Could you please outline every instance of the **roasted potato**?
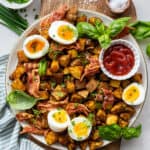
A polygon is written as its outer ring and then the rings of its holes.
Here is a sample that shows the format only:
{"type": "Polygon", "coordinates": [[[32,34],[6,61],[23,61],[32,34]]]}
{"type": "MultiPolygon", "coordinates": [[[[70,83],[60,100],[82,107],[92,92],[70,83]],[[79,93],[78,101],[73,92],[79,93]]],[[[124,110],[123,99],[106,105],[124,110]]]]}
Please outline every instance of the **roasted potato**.
{"type": "Polygon", "coordinates": [[[83,98],[79,95],[75,93],[73,94],[72,94],[71,98],[71,102],[80,102],[83,98]]]}
{"type": "Polygon", "coordinates": [[[90,150],[95,150],[99,148],[103,145],[103,142],[101,141],[93,141],[89,143],[89,146],[90,150]]]}
{"type": "Polygon", "coordinates": [[[68,75],[70,72],[68,67],[64,68],[63,73],[65,74],[63,75],[68,75]]]}
{"type": "Polygon", "coordinates": [[[52,131],[50,131],[46,134],[45,139],[48,145],[49,144],[50,145],[56,143],[58,140],[58,135],[52,131]]]}
{"type": "Polygon", "coordinates": [[[78,17],[77,18],[77,22],[86,22],[87,20],[87,16],[86,15],[82,15],[78,17]]]}
{"type": "Polygon", "coordinates": [[[129,122],[124,120],[120,118],[118,122],[120,127],[122,127],[123,128],[128,126],[129,122]]]}
{"type": "Polygon", "coordinates": [[[68,139],[68,135],[59,135],[58,138],[58,142],[61,144],[66,146],[69,142],[68,139]]]}
{"type": "Polygon", "coordinates": [[[117,88],[117,89],[113,91],[113,95],[118,99],[122,99],[122,95],[123,91],[121,87],[117,88]]]}
{"type": "Polygon", "coordinates": [[[64,55],[60,56],[59,60],[59,64],[63,67],[67,67],[70,61],[70,55],[64,55]]]}
{"type": "Polygon", "coordinates": [[[103,73],[101,73],[100,76],[100,80],[103,81],[109,81],[109,78],[103,73]]]}
{"type": "Polygon", "coordinates": [[[90,111],[94,111],[96,108],[96,104],[94,100],[90,100],[86,102],[85,105],[86,107],[87,105],[87,107],[90,111]]]}
{"type": "Polygon", "coordinates": [[[130,83],[130,81],[128,80],[125,80],[121,81],[121,84],[123,88],[126,88],[130,83]]]}
{"type": "Polygon", "coordinates": [[[91,140],[95,140],[94,141],[99,139],[100,138],[99,134],[99,130],[93,130],[91,138],[93,139],[91,140]]]}
{"type": "Polygon", "coordinates": [[[103,21],[99,18],[95,17],[90,17],[88,20],[89,23],[93,25],[95,25],[97,19],[100,23],[101,22],[103,21]]]}
{"type": "Polygon", "coordinates": [[[121,102],[118,103],[112,107],[111,112],[111,113],[116,114],[123,112],[125,112],[125,110],[127,106],[125,103],[121,102]]]}
{"type": "Polygon", "coordinates": [[[85,80],[81,81],[79,80],[75,80],[75,86],[76,90],[80,90],[85,88],[86,86],[86,81],[85,80]]]}
{"type": "Polygon", "coordinates": [[[97,86],[98,86],[99,82],[93,78],[91,78],[87,84],[86,86],[87,90],[91,93],[96,90],[97,86]]]}
{"type": "Polygon", "coordinates": [[[80,79],[83,71],[83,66],[76,66],[72,67],[69,67],[69,71],[72,76],[76,79],[80,79]]]}
{"type": "Polygon", "coordinates": [[[40,99],[45,100],[49,98],[49,93],[46,91],[40,91],[38,92],[40,99]]]}
{"type": "Polygon", "coordinates": [[[121,81],[117,80],[111,80],[110,82],[110,86],[114,88],[119,88],[120,86],[121,81]]]}
{"type": "Polygon", "coordinates": [[[40,82],[40,90],[50,90],[51,89],[51,85],[47,82],[40,82]]]}
{"type": "Polygon", "coordinates": [[[132,77],[134,81],[135,82],[142,83],[142,74],[141,73],[137,73],[132,77]]]}
{"type": "Polygon", "coordinates": [[[18,60],[19,63],[24,63],[29,62],[29,60],[25,55],[23,50],[21,50],[17,52],[18,60]]]}
{"type": "Polygon", "coordinates": [[[120,118],[126,121],[129,121],[131,117],[132,116],[128,113],[121,113],[120,116],[120,118]]]}
{"type": "Polygon", "coordinates": [[[108,125],[117,124],[118,120],[118,116],[113,114],[108,114],[106,120],[106,124],[108,125]]]}
{"type": "Polygon", "coordinates": [[[127,106],[126,108],[125,106],[125,112],[129,113],[131,116],[132,117],[135,113],[135,108],[131,106],[127,106]]]}
{"type": "Polygon", "coordinates": [[[78,13],[77,8],[78,7],[74,6],[70,8],[66,15],[66,20],[73,23],[74,22],[77,20],[77,11],[78,13]]]}
{"type": "Polygon", "coordinates": [[[75,91],[75,84],[73,82],[69,81],[68,80],[66,84],[67,92],[70,93],[74,93],[75,91]]]}
{"type": "Polygon", "coordinates": [[[74,143],[70,143],[67,145],[68,149],[69,150],[75,150],[76,148],[76,144],[74,143]]]}
{"type": "Polygon", "coordinates": [[[51,64],[51,70],[53,73],[58,72],[59,68],[60,70],[59,62],[57,60],[53,60],[51,64]]]}
{"type": "Polygon", "coordinates": [[[89,92],[87,90],[84,90],[76,92],[79,93],[77,94],[84,98],[86,99],[88,96],[89,92]]]}
{"type": "Polygon", "coordinates": [[[71,50],[69,50],[68,53],[70,55],[71,59],[77,58],[78,54],[77,50],[73,49],[71,50]]]}
{"type": "Polygon", "coordinates": [[[99,109],[96,114],[96,117],[100,120],[104,122],[106,121],[106,112],[104,110],[100,109],[99,109]]]}
{"type": "Polygon", "coordinates": [[[80,146],[81,150],[86,150],[88,146],[88,141],[85,141],[81,142],[79,146],[80,146]]]}
{"type": "Polygon", "coordinates": [[[26,89],[25,85],[23,84],[21,80],[17,78],[17,79],[14,80],[11,84],[12,88],[16,90],[18,90],[25,91],[26,89]]]}
{"type": "Polygon", "coordinates": [[[80,38],[78,41],[78,42],[80,46],[80,51],[84,51],[85,50],[86,40],[85,38],[80,38]]]}
{"type": "Polygon", "coordinates": [[[81,66],[82,64],[81,60],[80,59],[76,59],[72,61],[70,65],[71,66],[81,66]]]}

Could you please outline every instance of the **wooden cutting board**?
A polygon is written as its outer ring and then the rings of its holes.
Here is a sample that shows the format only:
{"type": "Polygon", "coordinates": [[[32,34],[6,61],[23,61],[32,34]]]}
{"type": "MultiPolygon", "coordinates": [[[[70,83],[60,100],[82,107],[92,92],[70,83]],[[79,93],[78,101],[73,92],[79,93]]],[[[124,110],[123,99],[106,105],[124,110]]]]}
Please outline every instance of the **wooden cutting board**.
{"type": "MultiPolygon", "coordinates": [[[[79,7],[77,8],[82,8],[92,10],[103,13],[113,18],[124,17],[124,16],[128,16],[132,17],[132,20],[136,20],[137,16],[136,15],[136,11],[133,2],[131,2],[131,5],[129,9],[124,13],[120,15],[113,14],[109,9],[106,4],[105,0],[92,0],[95,2],[91,2],[91,0],[41,0],[41,6],[40,17],[42,17],[48,14],[54,10],[56,10],[60,5],[67,4],[68,6],[72,6],[76,5],[79,7]]],[[[103,148],[100,149],[102,150],[120,150],[120,146],[121,140],[119,140],[103,148]]]]}

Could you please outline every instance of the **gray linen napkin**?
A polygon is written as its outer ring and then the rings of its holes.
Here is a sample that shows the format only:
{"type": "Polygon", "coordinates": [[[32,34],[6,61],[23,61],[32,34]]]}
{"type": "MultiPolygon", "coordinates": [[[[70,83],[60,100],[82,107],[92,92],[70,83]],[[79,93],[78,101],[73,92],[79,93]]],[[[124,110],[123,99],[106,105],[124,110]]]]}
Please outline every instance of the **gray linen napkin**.
{"type": "Polygon", "coordinates": [[[6,98],[5,87],[5,80],[6,66],[8,58],[7,54],[6,56],[0,57],[0,150],[41,150],[43,149],[32,142],[28,140],[25,136],[21,136],[19,135],[20,127],[19,123],[16,120],[14,116],[10,110],[6,103],[5,96],[6,98]]]}

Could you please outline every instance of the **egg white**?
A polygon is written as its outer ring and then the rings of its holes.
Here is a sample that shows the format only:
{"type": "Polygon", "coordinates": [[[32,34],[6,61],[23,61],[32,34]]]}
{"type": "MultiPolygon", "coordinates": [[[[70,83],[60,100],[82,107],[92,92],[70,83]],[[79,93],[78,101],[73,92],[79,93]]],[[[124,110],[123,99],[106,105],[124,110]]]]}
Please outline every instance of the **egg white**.
{"type": "Polygon", "coordinates": [[[86,140],[89,136],[92,130],[92,125],[90,121],[86,118],[82,116],[78,116],[80,117],[77,117],[71,120],[71,121],[68,127],[68,133],[71,138],[77,141],[81,141],[86,140]],[[86,135],[79,138],[81,139],[79,139],[73,129],[73,125],[72,122],[78,123],[83,122],[87,121],[85,122],[87,122],[90,127],[89,127],[88,131],[88,135],[86,135]]]}
{"type": "Polygon", "coordinates": [[[40,35],[34,35],[27,37],[24,42],[23,45],[23,49],[26,56],[31,59],[37,59],[42,57],[48,53],[49,49],[49,43],[45,38],[40,35]],[[26,46],[28,43],[29,42],[33,40],[34,40],[37,39],[44,42],[45,44],[45,45],[41,50],[41,51],[34,53],[30,53],[27,48],[26,46]]]}
{"type": "MultiPolygon", "coordinates": [[[[67,119],[67,121],[63,123],[60,123],[56,121],[55,120],[53,117],[54,114],[62,110],[54,109],[52,110],[48,113],[48,124],[52,131],[53,130],[55,132],[61,132],[65,130],[66,130],[66,129],[70,123],[70,118],[68,114],[67,113],[66,111],[67,119]]],[[[61,109],[64,111],[66,110],[61,109]]]]}
{"type": "Polygon", "coordinates": [[[135,106],[136,105],[140,105],[142,102],[143,104],[143,102],[145,98],[145,92],[144,88],[141,84],[135,83],[133,83],[129,85],[124,89],[122,96],[123,101],[129,105],[135,106]],[[129,102],[126,98],[125,100],[125,95],[126,91],[132,86],[136,86],[139,90],[140,94],[139,92],[139,97],[133,102],[129,102]]]}
{"type": "Polygon", "coordinates": [[[64,21],[54,21],[51,25],[49,29],[49,36],[55,41],[61,44],[68,45],[73,43],[76,42],[76,41],[78,37],[78,32],[75,26],[72,24],[68,22],[64,21]],[[68,26],[72,29],[73,29],[75,33],[74,37],[70,40],[66,40],[60,37],[57,32],[59,27],[61,26],[64,25],[68,26]]]}

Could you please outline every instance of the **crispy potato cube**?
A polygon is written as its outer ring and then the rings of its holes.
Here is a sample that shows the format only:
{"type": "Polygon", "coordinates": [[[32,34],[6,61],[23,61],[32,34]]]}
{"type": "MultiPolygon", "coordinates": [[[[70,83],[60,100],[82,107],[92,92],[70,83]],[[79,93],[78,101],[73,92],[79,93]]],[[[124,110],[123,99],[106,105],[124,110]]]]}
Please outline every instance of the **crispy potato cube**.
{"type": "Polygon", "coordinates": [[[131,117],[132,116],[128,113],[121,113],[120,116],[120,118],[126,121],[129,121],[131,117]]]}
{"type": "Polygon", "coordinates": [[[133,77],[133,79],[135,82],[142,83],[142,74],[140,73],[136,73],[133,77]]]}
{"type": "Polygon", "coordinates": [[[82,64],[81,60],[80,59],[76,59],[72,61],[70,65],[71,66],[81,66],[82,64]]]}
{"type": "Polygon", "coordinates": [[[116,114],[123,112],[124,112],[127,106],[125,103],[121,102],[118,103],[112,107],[111,112],[111,113],[116,114]]]}
{"type": "Polygon", "coordinates": [[[20,79],[20,78],[25,72],[26,71],[24,66],[17,66],[15,70],[10,77],[12,80],[16,79],[20,79]]]}
{"type": "Polygon", "coordinates": [[[49,98],[49,93],[46,91],[39,91],[39,94],[38,92],[40,99],[45,100],[49,98]]]}
{"type": "Polygon", "coordinates": [[[120,83],[122,83],[118,80],[111,80],[110,82],[110,86],[115,88],[119,88],[120,87],[120,83]]]}
{"type": "Polygon", "coordinates": [[[131,106],[127,106],[126,108],[125,106],[125,112],[129,113],[132,117],[135,113],[135,108],[131,106]]]}
{"type": "Polygon", "coordinates": [[[80,51],[84,51],[85,50],[86,40],[85,38],[79,38],[78,42],[79,42],[80,47],[80,51]]]}
{"type": "Polygon", "coordinates": [[[25,55],[23,50],[21,50],[17,52],[18,60],[19,63],[22,63],[29,62],[29,60],[25,55]]]}
{"type": "Polygon", "coordinates": [[[80,90],[85,88],[86,86],[86,81],[85,80],[81,81],[79,80],[75,80],[75,84],[76,90],[80,90]]]}
{"type": "Polygon", "coordinates": [[[99,130],[94,130],[92,134],[92,138],[91,136],[92,140],[98,140],[100,138],[99,134],[99,130]]]}
{"type": "Polygon", "coordinates": [[[67,145],[69,141],[68,140],[68,135],[61,135],[63,136],[59,135],[58,138],[58,142],[63,145],[67,145]]]}
{"type": "Polygon", "coordinates": [[[96,117],[100,120],[104,122],[106,121],[106,114],[104,110],[100,109],[99,109],[96,114],[96,117]]]}
{"type": "Polygon", "coordinates": [[[62,67],[64,67],[68,66],[68,65],[70,61],[70,55],[63,55],[59,58],[59,62],[62,67]]]}
{"type": "Polygon", "coordinates": [[[116,124],[118,121],[118,116],[113,114],[108,114],[106,120],[106,124],[109,125],[116,124]]]}
{"type": "Polygon", "coordinates": [[[78,54],[77,50],[73,49],[71,50],[69,50],[68,53],[70,55],[71,59],[73,59],[77,57],[78,55],[78,54]]]}
{"type": "Polygon", "coordinates": [[[80,102],[83,98],[79,95],[75,93],[73,94],[72,94],[71,98],[71,102],[80,102]]]}
{"type": "Polygon", "coordinates": [[[75,84],[73,82],[69,81],[68,80],[66,84],[67,92],[70,93],[74,93],[75,91],[75,84]]]}
{"type": "Polygon", "coordinates": [[[93,78],[91,78],[89,82],[88,82],[86,86],[87,90],[91,93],[96,90],[97,86],[98,86],[99,82],[93,78]]]}
{"type": "Polygon", "coordinates": [[[51,71],[54,73],[58,71],[60,67],[59,64],[60,63],[56,60],[53,60],[51,64],[51,71]]]}
{"type": "Polygon", "coordinates": [[[98,55],[100,54],[101,50],[101,48],[99,47],[97,47],[93,49],[92,52],[93,54],[98,55]]]}
{"type": "Polygon", "coordinates": [[[88,108],[89,109],[92,111],[94,111],[96,109],[96,105],[94,100],[90,100],[85,103],[85,104],[88,108]]]}
{"type": "Polygon", "coordinates": [[[122,88],[117,88],[114,92],[113,90],[113,94],[116,98],[121,99],[122,99],[122,92],[123,92],[122,88]]]}
{"type": "Polygon", "coordinates": [[[103,21],[99,18],[95,17],[90,17],[88,20],[89,23],[93,25],[95,25],[96,20],[100,21],[101,22],[103,21]]]}
{"type": "Polygon", "coordinates": [[[83,91],[78,91],[78,95],[79,95],[84,98],[87,98],[89,93],[87,90],[81,90],[83,91]]]}
{"type": "Polygon", "coordinates": [[[70,143],[67,145],[68,149],[69,150],[75,150],[76,148],[76,144],[74,143],[70,143]]]}
{"type": "Polygon", "coordinates": [[[76,66],[72,67],[69,67],[69,71],[72,76],[76,79],[80,79],[83,71],[83,66],[76,66]]]}
{"type": "Polygon", "coordinates": [[[45,137],[45,139],[48,145],[50,145],[56,143],[58,140],[58,135],[55,133],[51,131],[47,133],[45,137]]]}
{"type": "Polygon", "coordinates": [[[21,80],[17,78],[17,79],[14,80],[11,85],[13,89],[18,90],[25,91],[26,89],[25,85],[23,84],[21,80]]]}
{"type": "Polygon", "coordinates": [[[47,76],[52,76],[52,73],[51,68],[47,68],[46,73],[47,76]]]}
{"type": "Polygon", "coordinates": [[[130,83],[130,81],[128,80],[125,80],[121,81],[121,84],[123,88],[126,88],[130,83]]]}
{"type": "Polygon", "coordinates": [[[88,146],[88,141],[85,141],[81,142],[79,146],[80,146],[81,150],[86,150],[88,146]]]}
{"type": "Polygon", "coordinates": [[[83,14],[84,15],[82,15],[78,17],[77,18],[77,22],[86,22],[87,20],[87,16],[83,14]]]}
{"type": "Polygon", "coordinates": [[[120,118],[118,122],[120,127],[122,127],[123,128],[128,126],[129,122],[128,121],[124,121],[124,120],[120,118]]]}
{"type": "Polygon", "coordinates": [[[69,68],[66,67],[66,69],[65,67],[63,71],[64,75],[66,75],[70,73],[69,71],[69,68]]]}
{"type": "Polygon", "coordinates": [[[103,142],[101,141],[93,141],[89,143],[90,150],[95,150],[99,148],[103,145],[103,142]]]}

